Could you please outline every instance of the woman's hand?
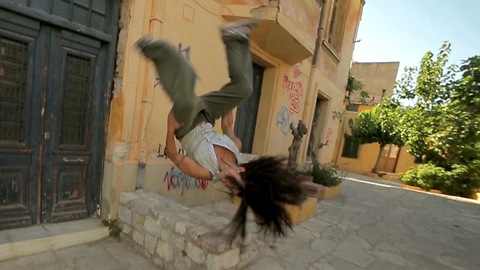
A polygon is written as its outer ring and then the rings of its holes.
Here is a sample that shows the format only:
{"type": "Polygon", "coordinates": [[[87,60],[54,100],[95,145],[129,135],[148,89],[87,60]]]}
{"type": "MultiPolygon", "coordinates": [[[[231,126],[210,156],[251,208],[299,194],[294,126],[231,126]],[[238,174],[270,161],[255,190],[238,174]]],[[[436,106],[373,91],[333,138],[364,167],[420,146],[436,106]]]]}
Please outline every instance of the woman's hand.
{"type": "Polygon", "coordinates": [[[171,109],[168,115],[167,126],[168,124],[168,130],[173,133],[182,127],[183,127],[184,123],[182,122],[178,122],[174,115],[173,110],[174,109],[171,109]]]}

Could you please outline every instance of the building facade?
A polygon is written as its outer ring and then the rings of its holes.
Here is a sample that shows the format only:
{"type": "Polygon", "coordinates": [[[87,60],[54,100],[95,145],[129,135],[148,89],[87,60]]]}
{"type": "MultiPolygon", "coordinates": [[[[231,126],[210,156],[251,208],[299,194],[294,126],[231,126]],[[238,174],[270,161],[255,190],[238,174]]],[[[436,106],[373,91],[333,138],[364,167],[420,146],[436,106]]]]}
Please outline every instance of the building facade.
{"type": "Polygon", "coordinates": [[[76,219],[101,213],[102,218],[115,219],[118,213],[119,193],[140,188],[159,193],[190,206],[226,198],[220,187],[200,179],[191,179],[180,172],[164,155],[167,115],[172,105],[158,83],[153,65],[142,56],[133,43],[145,34],[168,41],[191,63],[198,75],[196,93],[200,95],[219,88],[228,81],[227,63],[219,29],[226,22],[253,17],[261,19],[260,25],[251,32],[251,50],[255,76],[254,95],[236,110],[235,131],[243,141],[245,154],[287,156],[292,139],[289,126],[302,120],[310,130],[304,138],[298,160],[304,163],[312,150],[322,163],[333,161],[340,120],[337,113],[343,110],[343,100],[357,31],[365,0],[125,0],[118,1],[110,0],[89,1],[75,0],[21,0],[14,4],[10,1],[0,0],[0,38],[7,54],[0,54],[1,108],[11,118],[1,118],[0,149],[0,216],[15,216],[4,227],[26,226],[30,224],[76,219]],[[6,71],[7,65],[14,66],[20,60],[10,59],[11,55],[25,58],[17,70],[27,70],[22,76],[14,79],[27,95],[14,97],[6,90],[11,83],[6,71]],[[11,124],[15,126],[14,132],[9,132],[11,124]]]}
{"type": "Polygon", "coordinates": [[[349,124],[350,119],[356,118],[360,112],[373,109],[385,97],[392,95],[399,67],[399,62],[365,62],[365,63],[353,62],[351,68],[351,75],[363,84],[363,89],[367,96],[362,98],[358,90],[350,96],[348,105],[339,130],[339,139],[337,143],[337,150],[335,156],[335,163],[339,169],[371,176],[389,178],[397,178],[398,173],[407,171],[410,167],[415,166],[414,161],[414,157],[410,155],[405,147],[400,147],[393,145],[386,145],[382,150],[378,143],[365,144],[361,145],[354,141],[351,135],[349,124]]]}

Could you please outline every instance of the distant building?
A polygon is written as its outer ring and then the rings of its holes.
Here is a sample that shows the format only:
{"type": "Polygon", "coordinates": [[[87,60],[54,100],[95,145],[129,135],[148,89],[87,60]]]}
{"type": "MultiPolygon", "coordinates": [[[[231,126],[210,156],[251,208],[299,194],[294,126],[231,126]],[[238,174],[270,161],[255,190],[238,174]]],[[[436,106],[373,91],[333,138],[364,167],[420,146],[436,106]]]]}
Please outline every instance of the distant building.
{"type": "Polygon", "coordinates": [[[414,165],[414,157],[409,154],[404,147],[401,148],[394,145],[386,145],[379,156],[380,150],[378,143],[366,144],[361,145],[353,140],[349,126],[349,120],[357,117],[360,112],[373,109],[377,104],[381,102],[382,98],[390,96],[393,92],[399,67],[399,62],[363,62],[365,63],[353,62],[350,71],[352,76],[363,84],[364,98],[358,90],[349,97],[349,102],[346,106],[346,112],[343,118],[339,133],[340,140],[337,141],[335,160],[335,164],[342,170],[368,175],[396,178],[398,173],[404,172],[414,165]]]}

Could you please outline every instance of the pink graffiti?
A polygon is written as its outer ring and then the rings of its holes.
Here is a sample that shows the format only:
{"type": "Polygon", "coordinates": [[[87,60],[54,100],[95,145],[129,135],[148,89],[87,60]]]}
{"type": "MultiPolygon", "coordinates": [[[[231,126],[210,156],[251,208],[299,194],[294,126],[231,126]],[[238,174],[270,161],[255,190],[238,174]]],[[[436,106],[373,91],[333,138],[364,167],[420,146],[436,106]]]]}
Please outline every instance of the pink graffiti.
{"type": "Polygon", "coordinates": [[[333,132],[332,128],[329,128],[327,132],[325,137],[325,141],[326,141],[328,142],[331,138],[332,134],[333,136],[333,132]]]}
{"type": "Polygon", "coordinates": [[[294,67],[293,73],[293,77],[296,78],[298,78],[301,74],[301,72],[299,68],[298,67],[294,67]]]}
{"type": "Polygon", "coordinates": [[[176,189],[181,189],[181,196],[183,196],[185,190],[194,190],[198,189],[205,190],[208,186],[208,181],[206,180],[193,179],[192,177],[186,175],[177,169],[173,165],[170,170],[166,172],[163,181],[167,183],[167,190],[176,189]]]}
{"type": "MultiPolygon", "coordinates": [[[[290,111],[293,113],[299,113],[300,107],[300,101],[304,91],[302,82],[300,81],[295,80],[295,81],[290,79],[288,75],[285,75],[283,81],[283,90],[284,94],[287,93],[289,98],[290,104],[290,111]]],[[[294,77],[300,75],[296,75],[296,71],[294,69],[294,77]]]]}

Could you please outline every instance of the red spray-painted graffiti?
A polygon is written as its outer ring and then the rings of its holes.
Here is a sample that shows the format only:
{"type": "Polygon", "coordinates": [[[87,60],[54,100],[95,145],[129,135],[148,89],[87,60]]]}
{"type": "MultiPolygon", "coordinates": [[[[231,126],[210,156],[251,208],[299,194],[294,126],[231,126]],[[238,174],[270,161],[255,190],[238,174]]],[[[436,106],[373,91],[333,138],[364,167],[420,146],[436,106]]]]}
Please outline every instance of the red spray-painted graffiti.
{"type": "Polygon", "coordinates": [[[204,190],[208,187],[208,181],[204,180],[194,179],[186,175],[177,169],[173,165],[170,170],[166,172],[163,182],[168,184],[167,185],[168,190],[175,189],[181,189],[181,196],[183,196],[185,190],[195,190],[199,189],[204,190]]]}
{"type": "Polygon", "coordinates": [[[283,93],[287,93],[289,98],[290,104],[290,112],[295,113],[299,113],[300,107],[300,101],[303,95],[304,90],[303,87],[303,83],[298,78],[300,77],[301,73],[300,69],[297,68],[299,67],[295,67],[293,71],[293,78],[290,78],[288,75],[284,75],[283,84],[283,93]]]}
{"type": "Polygon", "coordinates": [[[331,138],[333,134],[333,130],[332,128],[328,128],[325,138],[325,141],[328,142],[331,138]]]}

